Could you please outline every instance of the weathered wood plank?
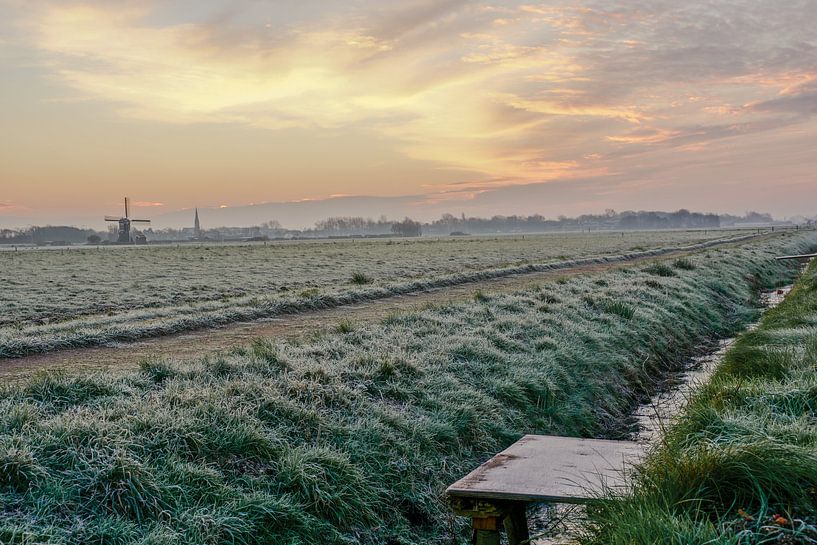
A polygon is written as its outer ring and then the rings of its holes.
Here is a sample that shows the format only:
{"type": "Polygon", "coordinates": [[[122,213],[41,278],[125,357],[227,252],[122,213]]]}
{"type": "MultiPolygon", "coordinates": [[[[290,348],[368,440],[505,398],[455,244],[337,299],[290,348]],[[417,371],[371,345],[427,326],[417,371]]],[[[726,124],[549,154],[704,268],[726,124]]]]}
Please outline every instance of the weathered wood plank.
{"type": "Polygon", "coordinates": [[[779,256],[775,258],[778,260],[784,260],[805,259],[810,259],[816,257],[817,257],[817,254],[803,254],[801,255],[797,255],[779,256]]]}
{"type": "Polygon", "coordinates": [[[584,439],[554,436],[526,435],[507,449],[492,458],[447,489],[447,494],[452,497],[531,502],[585,503],[597,497],[602,490],[612,490],[618,493],[626,493],[627,482],[625,476],[628,469],[644,458],[643,446],[633,442],[584,439]]]}

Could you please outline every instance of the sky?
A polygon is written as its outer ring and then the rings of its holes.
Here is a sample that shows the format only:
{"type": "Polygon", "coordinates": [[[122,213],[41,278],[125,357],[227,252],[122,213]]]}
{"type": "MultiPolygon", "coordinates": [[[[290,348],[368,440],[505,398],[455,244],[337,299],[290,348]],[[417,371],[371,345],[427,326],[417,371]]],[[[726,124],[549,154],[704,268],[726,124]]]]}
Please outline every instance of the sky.
{"type": "Polygon", "coordinates": [[[0,0],[0,225],[66,222],[98,226],[103,216],[120,212],[122,196],[131,196],[136,214],[157,218],[190,207],[210,208],[368,196],[392,199],[397,211],[425,220],[445,212],[479,215],[540,213],[550,217],[626,209],[692,210],[736,213],[761,209],[779,217],[817,214],[817,5],[814,0],[589,0],[530,2],[476,2],[457,0],[249,0],[228,2],[208,0],[127,1],[0,0]]]}

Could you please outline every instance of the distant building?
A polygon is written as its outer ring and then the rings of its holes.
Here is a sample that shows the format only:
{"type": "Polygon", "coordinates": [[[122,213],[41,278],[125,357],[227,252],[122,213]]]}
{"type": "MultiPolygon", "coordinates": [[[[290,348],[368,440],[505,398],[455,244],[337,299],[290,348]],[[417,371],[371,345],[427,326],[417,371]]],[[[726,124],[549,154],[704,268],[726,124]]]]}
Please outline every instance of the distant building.
{"type": "Polygon", "coordinates": [[[194,226],[194,238],[199,241],[202,237],[200,222],[198,213],[198,209],[196,207],[195,211],[194,226]]]}

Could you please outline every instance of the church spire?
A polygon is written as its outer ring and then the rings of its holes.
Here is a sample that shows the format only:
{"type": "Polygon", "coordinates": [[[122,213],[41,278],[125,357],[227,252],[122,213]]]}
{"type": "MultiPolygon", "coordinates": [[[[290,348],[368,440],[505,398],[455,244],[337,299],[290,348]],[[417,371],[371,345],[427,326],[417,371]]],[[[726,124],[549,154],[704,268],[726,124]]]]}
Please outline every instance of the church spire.
{"type": "Polygon", "coordinates": [[[196,239],[200,239],[201,237],[201,230],[198,212],[198,208],[195,208],[194,231],[194,238],[196,239]]]}

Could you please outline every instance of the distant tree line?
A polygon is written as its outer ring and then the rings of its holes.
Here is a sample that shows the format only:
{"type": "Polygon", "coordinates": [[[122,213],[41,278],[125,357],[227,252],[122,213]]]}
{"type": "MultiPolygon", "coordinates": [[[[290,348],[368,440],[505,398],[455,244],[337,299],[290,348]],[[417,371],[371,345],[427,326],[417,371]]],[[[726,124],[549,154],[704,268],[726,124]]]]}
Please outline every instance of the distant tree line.
{"type": "MultiPolygon", "coordinates": [[[[771,224],[776,223],[771,214],[766,213],[760,213],[751,211],[742,216],[737,216],[726,214],[720,216],[722,225],[727,226],[754,224],[761,225],[771,224]]],[[[807,220],[808,223],[811,223],[807,220]]]]}
{"type": "Polygon", "coordinates": [[[388,234],[392,232],[392,226],[394,222],[388,220],[385,216],[381,216],[378,220],[374,220],[370,218],[356,217],[331,217],[318,221],[313,229],[304,230],[306,232],[321,235],[339,235],[356,234],[371,235],[388,234]]]}
{"type": "Polygon", "coordinates": [[[89,236],[98,236],[97,232],[91,229],[86,229],[69,226],[38,226],[19,230],[5,229],[0,229],[0,244],[35,244],[39,245],[61,243],[83,243],[87,241],[89,236]]]}
{"type": "Polygon", "coordinates": [[[556,219],[548,219],[540,215],[522,216],[494,216],[490,218],[469,217],[447,214],[423,227],[426,234],[469,233],[474,234],[497,233],[525,233],[557,231],[607,230],[702,228],[717,228],[721,226],[720,217],[715,214],[694,213],[683,209],[676,212],[634,211],[617,212],[610,210],[598,215],[589,214],[571,218],[561,216],[556,219]]]}
{"type": "MultiPolygon", "coordinates": [[[[683,209],[673,212],[647,211],[606,211],[602,214],[587,214],[572,218],[561,216],[556,219],[548,219],[540,215],[498,215],[488,218],[445,215],[434,221],[423,223],[407,217],[402,220],[389,220],[384,215],[377,219],[358,217],[331,217],[318,221],[313,228],[301,230],[285,229],[276,219],[249,227],[220,227],[201,231],[197,240],[225,241],[234,240],[260,240],[287,238],[418,236],[427,235],[523,233],[561,231],[647,230],[656,229],[715,229],[721,227],[732,227],[764,225],[784,225],[789,223],[775,221],[770,214],[750,212],[743,216],[697,213],[683,209]]],[[[0,244],[106,243],[116,239],[116,226],[111,226],[108,232],[67,226],[44,226],[18,230],[0,229],[0,244]]],[[[197,239],[193,227],[178,229],[145,229],[141,231],[149,241],[184,241],[197,239]]],[[[813,221],[803,218],[803,223],[811,225],[813,221]]]]}
{"type": "Polygon", "coordinates": [[[378,236],[392,234],[406,236],[464,234],[529,233],[556,231],[629,230],[667,229],[714,229],[726,226],[755,225],[778,225],[786,222],[777,222],[768,214],[750,212],[743,216],[721,215],[694,212],[684,209],[673,212],[649,211],[627,211],[619,212],[609,209],[602,214],[587,214],[572,218],[561,216],[556,219],[548,219],[540,215],[521,216],[517,215],[504,216],[499,215],[488,218],[459,216],[445,214],[435,221],[423,223],[407,218],[401,221],[389,220],[383,216],[376,220],[362,217],[331,217],[317,222],[313,228],[300,231],[286,231],[285,236],[323,237],[328,236],[378,236]]]}

